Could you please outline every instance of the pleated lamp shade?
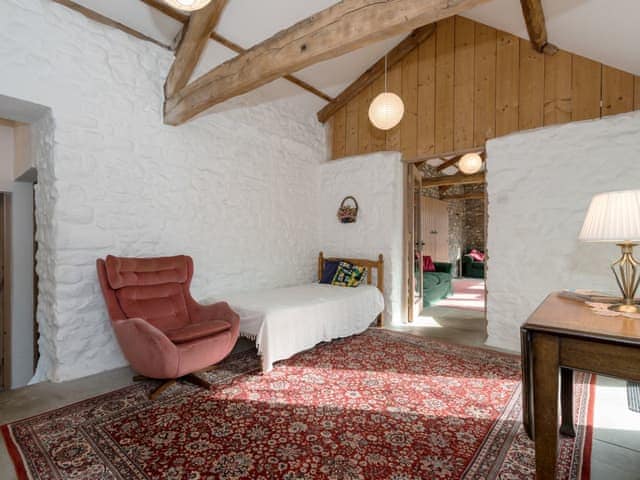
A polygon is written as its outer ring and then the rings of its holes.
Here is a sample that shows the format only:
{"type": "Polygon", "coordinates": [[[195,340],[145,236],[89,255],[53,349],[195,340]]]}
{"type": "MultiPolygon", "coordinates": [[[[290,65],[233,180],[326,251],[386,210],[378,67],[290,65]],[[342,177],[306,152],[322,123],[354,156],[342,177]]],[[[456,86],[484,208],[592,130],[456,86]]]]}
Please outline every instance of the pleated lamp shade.
{"type": "Polygon", "coordinates": [[[588,242],[610,242],[615,243],[636,242],[640,241],[640,190],[630,190],[604,193],[594,196],[591,202],[581,231],[579,236],[580,240],[588,242]]]}

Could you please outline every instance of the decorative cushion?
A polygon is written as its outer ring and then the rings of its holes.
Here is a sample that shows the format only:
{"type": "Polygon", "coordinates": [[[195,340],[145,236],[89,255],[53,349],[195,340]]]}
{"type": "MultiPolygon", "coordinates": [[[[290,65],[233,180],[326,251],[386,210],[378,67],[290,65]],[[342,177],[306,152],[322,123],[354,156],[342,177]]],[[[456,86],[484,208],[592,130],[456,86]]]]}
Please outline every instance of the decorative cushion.
{"type": "Polygon", "coordinates": [[[436,268],[432,260],[431,256],[423,256],[423,272],[431,272],[436,271],[436,268]]]}
{"type": "Polygon", "coordinates": [[[320,281],[321,284],[331,284],[332,281],[338,269],[339,261],[326,261],[325,263],[322,277],[320,281]]]}
{"type": "Polygon", "coordinates": [[[485,256],[485,254],[475,249],[472,249],[469,253],[468,255],[475,261],[480,262],[484,262],[485,256]]]}
{"type": "Polygon", "coordinates": [[[214,320],[205,322],[191,324],[180,328],[168,330],[164,332],[173,343],[183,343],[214,335],[230,329],[231,325],[227,322],[222,320],[214,320]]]}
{"type": "Polygon", "coordinates": [[[341,261],[338,266],[336,273],[331,283],[332,285],[348,287],[358,287],[366,278],[367,271],[364,267],[353,265],[347,262],[341,261]]]}

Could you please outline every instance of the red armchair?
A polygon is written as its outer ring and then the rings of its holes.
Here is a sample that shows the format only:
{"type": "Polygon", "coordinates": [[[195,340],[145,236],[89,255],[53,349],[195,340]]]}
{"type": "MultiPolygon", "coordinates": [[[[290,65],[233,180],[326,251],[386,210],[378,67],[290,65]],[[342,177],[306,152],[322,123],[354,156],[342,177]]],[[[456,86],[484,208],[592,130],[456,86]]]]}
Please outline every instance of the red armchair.
{"type": "Polygon", "coordinates": [[[122,351],[134,370],[145,377],[167,380],[149,396],[154,399],[181,378],[209,389],[210,384],[193,373],[205,370],[225,358],[233,348],[239,335],[239,316],[224,302],[203,307],[192,298],[189,290],[194,270],[192,257],[182,256],[155,258],[128,258],[109,256],[105,259],[97,259],[98,277],[114,330],[122,351]]]}

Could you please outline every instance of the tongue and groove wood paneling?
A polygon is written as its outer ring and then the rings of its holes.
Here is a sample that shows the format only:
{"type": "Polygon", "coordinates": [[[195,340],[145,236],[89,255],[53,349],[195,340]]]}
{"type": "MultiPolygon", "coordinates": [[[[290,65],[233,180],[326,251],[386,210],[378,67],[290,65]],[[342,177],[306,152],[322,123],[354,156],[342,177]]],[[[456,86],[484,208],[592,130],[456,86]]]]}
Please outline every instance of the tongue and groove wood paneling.
{"type": "Polygon", "coordinates": [[[333,158],[384,150],[399,150],[408,159],[484,145],[487,139],[522,130],[621,113],[640,108],[640,77],[562,50],[552,56],[536,53],[529,41],[461,17],[452,17],[438,22],[436,32],[390,70],[388,78],[389,90],[402,96],[406,109],[405,117],[399,126],[387,132],[374,128],[368,120],[368,108],[372,99],[384,90],[384,81],[382,77],[336,113],[331,120],[333,158]]]}

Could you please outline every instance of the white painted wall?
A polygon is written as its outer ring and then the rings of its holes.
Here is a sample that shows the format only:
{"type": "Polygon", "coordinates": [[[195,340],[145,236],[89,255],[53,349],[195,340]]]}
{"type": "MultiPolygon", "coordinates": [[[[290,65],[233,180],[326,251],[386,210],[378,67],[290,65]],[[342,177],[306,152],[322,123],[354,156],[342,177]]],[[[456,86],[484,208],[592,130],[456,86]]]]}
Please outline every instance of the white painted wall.
{"type": "Polygon", "coordinates": [[[381,152],[346,158],[325,163],[321,168],[320,205],[320,244],[326,256],[346,256],[375,259],[382,252],[385,260],[385,324],[402,324],[403,272],[403,169],[400,152],[381,152]],[[359,212],[357,222],[352,224],[341,224],[338,220],[336,214],[342,199],[349,195],[354,196],[359,203],[359,212]]]}
{"type": "Polygon", "coordinates": [[[519,350],[519,327],[549,292],[562,289],[588,288],[616,292],[617,288],[608,265],[620,256],[619,248],[613,245],[585,244],[578,241],[578,236],[589,202],[594,194],[607,191],[640,188],[640,111],[593,121],[566,124],[508,136],[488,142],[487,180],[489,225],[488,230],[488,345],[519,350]]]}
{"type": "Polygon", "coordinates": [[[95,259],[107,254],[148,256],[184,253],[194,256],[196,270],[192,290],[197,297],[241,289],[287,285],[314,279],[318,243],[318,168],[327,155],[324,128],[311,116],[299,114],[298,97],[246,108],[241,106],[257,103],[241,97],[221,113],[205,116],[178,128],[162,125],[163,84],[174,54],[92,21],[49,0],[0,0],[0,94],[34,102],[51,108],[51,118],[43,119],[34,153],[38,170],[37,206],[38,272],[41,281],[38,313],[41,359],[36,378],[60,381],[121,366],[126,364],[112,333],[96,278],[95,259]]]}
{"type": "Polygon", "coordinates": [[[26,385],[32,377],[34,372],[33,357],[33,321],[34,317],[33,306],[33,278],[34,274],[33,251],[33,184],[26,182],[15,182],[12,189],[11,198],[11,314],[12,321],[11,332],[11,387],[15,388],[26,385]]]}

